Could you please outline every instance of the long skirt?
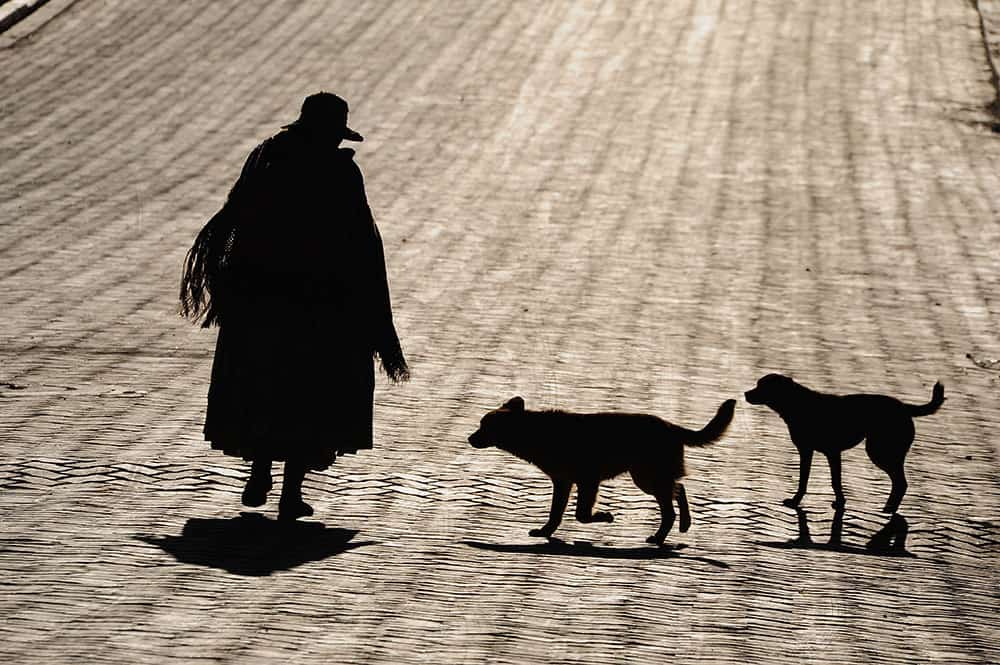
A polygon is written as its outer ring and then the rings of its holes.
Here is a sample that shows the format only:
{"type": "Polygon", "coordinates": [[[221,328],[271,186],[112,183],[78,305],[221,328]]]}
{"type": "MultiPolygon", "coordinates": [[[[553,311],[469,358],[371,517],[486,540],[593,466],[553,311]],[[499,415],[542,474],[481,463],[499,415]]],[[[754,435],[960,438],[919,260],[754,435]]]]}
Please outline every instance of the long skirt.
{"type": "Polygon", "coordinates": [[[331,322],[302,321],[274,323],[243,319],[223,323],[217,339],[204,433],[212,448],[248,460],[296,461],[313,470],[321,470],[333,463],[337,455],[372,448],[374,365],[371,350],[349,336],[338,334],[331,322]]]}

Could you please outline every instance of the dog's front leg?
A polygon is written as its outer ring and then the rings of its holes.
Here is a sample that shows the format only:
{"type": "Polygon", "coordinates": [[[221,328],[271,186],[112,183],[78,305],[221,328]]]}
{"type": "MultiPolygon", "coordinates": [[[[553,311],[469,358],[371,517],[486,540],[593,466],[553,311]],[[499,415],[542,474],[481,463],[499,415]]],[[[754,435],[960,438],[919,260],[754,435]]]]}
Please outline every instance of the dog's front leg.
{"type": "Polygon", "coordinates": [[[553,491],[552,500],[549,517],[547,523],[542,527],[538,529],[533,529],[529,531],[529,535],[533,536],[548,537],[557,529],[561,522],[562,516],[568,503],[572,487],[572,483],[568,481],[556,479],[552,479],[553,485],[553,491]]]}
{"type": "Polygon", "coordinates": [[[811,468],[811,464],[813,453],[812,449],[802,448],[798,448],[800,462],[798,488],[794,496],[783,501],[784,505],[791,507],[797,507],[806,493],[807,486],[811,468]]]}
{"type": "Polygon", "coordinates": [[[839,511],[843,511],[846,501],[842,485],[841,472],[841,460],[840,451],[827,454],[830,470],[832,487],[835,495],[835,499],[832,503],[832,506],[839,511]]]}

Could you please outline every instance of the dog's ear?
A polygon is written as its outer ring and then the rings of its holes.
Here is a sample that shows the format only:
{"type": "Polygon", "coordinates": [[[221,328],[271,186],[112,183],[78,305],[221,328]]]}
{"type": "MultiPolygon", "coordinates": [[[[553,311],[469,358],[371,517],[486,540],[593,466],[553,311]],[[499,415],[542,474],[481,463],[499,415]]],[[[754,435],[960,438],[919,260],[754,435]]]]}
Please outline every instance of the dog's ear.
{"type": "Polygon", "coordinates": [[[523,398],[519,396],[515,396],[503,404],[501,408],[517,412],[524,411],[525,405],[523,398]]]}

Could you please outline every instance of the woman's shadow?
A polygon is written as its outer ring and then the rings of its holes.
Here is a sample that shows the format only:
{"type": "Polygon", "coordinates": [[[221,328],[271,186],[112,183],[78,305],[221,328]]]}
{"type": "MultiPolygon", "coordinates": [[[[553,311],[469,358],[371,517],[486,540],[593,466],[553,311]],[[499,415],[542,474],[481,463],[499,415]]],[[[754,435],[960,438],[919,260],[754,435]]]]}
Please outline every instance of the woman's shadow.
{"type": "Polygon", "coordinates": [[[830,535],[826,543],[813,542],[809,527],[807,513],[800,508],[795,507],[798,523],[798,536],[790,541],[768,542],[758,542],[759,545],[785,549],[812,549],[878,556],[916,557],[905,548],[909,527],[906,518],[898,513],[893,514],[889,521],[869,539],[863,547],[844,543],[842,539],[844,512],[843,508],[836,510],[831,526],[830,535]]]}
{"type": "Polygon", "coordinates": [[[234,574],[249,576],[266,576],[276,571],[290,569],[308,562],[317,561],[372,543],[368,541],[349,542],[357,534],[356,530],[329,528],[318,522],[282,522],[273,520],[257,513],[241,513],[238,517],[227,519],[188,519],[179,536],[138,535],[137,539],[157,546],[175,558],[179,562],[222,569],[234,574]]]}

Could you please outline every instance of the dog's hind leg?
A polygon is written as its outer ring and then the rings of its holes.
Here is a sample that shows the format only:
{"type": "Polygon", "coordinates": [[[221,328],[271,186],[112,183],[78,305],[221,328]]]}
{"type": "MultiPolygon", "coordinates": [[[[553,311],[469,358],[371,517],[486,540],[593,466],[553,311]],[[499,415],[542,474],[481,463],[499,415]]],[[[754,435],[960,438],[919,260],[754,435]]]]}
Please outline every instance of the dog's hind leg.
{"type": "Polygon", "coordinates": [[[908,487],[908,483],[905,476],[904,465],[905,456],[911,446],[914,436],[914,430],[912,420],[907,419],[904,424],[900,424],[894,431],[890,430],[876,432],[869,434],[866,443],[866,451],[873,463],[888,474],[892,483],[892,489],[882,512],[896,513],[908,487]]]}
{"type": "Polygon", "coordinates": [[[666,537],[669,533],[675,521],[676,515],[673,505],[673,497],[674,493],[673,482],[671,482],[668,487],[661,488],[666,491],[659,491],[654,495],[660,507],[661,515],[661,523],[656,533],[646,539],[648,543],[662,545],[666,537]]]}
{"type": "Polygon", "coordinates": [[[553,487],[552,501],[548,521],[544,526],[538,529],[533,529],[529,531],[529,535],[534,536],[549,537],[557,529],[561,522],[563,514],[568,502],[572,487],[572,483],[568,481],[562,480],[552,479],[553,487]]]}
{"type": "Polygon", "coordinates": [[[679,511],[679,531],[682,533],[687,532],[691,524],[691,518],[685,489],[682,483],[675,483],[674,496],[677,502],[679,511]]]}
{"type": "Polygon", "coordinates": [[[794,496],[783,501],[783,504],[790,507],[797,507],[800,503],[806,492],[810,473],[813,453],[812,449],[798,448],[800,458],[798,487],[794,496]]]}
{"type": "Polygon", "coordinates": [[[592,512],[595,505],[599,486],[599,481],[588,481],[577,482],[577,489],[576,519],[581,523],[599,522],[613,522],[613,515],[609,512],[592,512]]]}
{"type": "Polygon", "coordinates": [[[906,478],[902,459],[877,461],[873,459],[878,466],[889,475],[892,485],[891,491],[885,505],[882,510],[888,513],[895,513],[898,509],[901,502],[908,488],[908,483],[906,478]]]}
{"type": "Polygon", "coordinates": [[[838,510],[842,510],[846,504],[846,501],[842,485],[841,470],[841,460],[840,451],[829,453],[826,454],[830,469],[832,487],[835,495],[835,499],[832,503],[832,507],[838,510]]]}
{"type": "Polygon", "coordinates": [[[892,487],[889,498],[883,508],[883,512],[892,513],[896,513],[908,487],[902,462],[900,462],[896,468],[887,470],[892,483],[892,487]]]}
{"type": "Polygon", "coordinates": [[[680,503],[683,496],[682,512],[687,512],[686,494],[681,486],[671,479],[667,480],[658,477],[648,468],[632,468],[630,474],[637,487],[644,492],[655,497],[660,508],[661,518],[660,526],[656,533],[647,538],[645,542],[661,545],[674,524],[676,514],[673,505],[673,500],[676,495],[680,503]]]}

